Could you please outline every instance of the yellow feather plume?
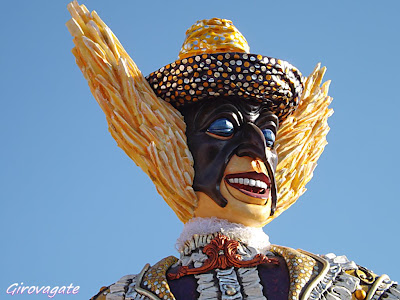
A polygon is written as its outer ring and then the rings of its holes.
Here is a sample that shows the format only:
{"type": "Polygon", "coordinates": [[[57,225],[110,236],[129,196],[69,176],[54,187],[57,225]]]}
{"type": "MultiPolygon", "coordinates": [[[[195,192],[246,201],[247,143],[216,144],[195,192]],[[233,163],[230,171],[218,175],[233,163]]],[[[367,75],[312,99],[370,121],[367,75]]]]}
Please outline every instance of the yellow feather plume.
{"type": "Polygon", "coordinates": [[[301,98],[299,106],[281,125],[280,129],[278,130],[276,143],[279,163],[276,172],[276,179],[278,190],[278,199],[277,208],[274,216],[267,220],[270,222],[297,201],[297,200],[306,190],[305,186],[311,179],[319,157],[322,153],[327,142],[325,137],[329,131],[327,120],[332,114],[334,110],[327,108],[333,99],[328,94],[330,80],[321,85],[323,76],[326,70],[326,67],[321,68],[319,63],[310,76],[306,79],[304,91],[301,98]]]}
{"type": "Polygon", "coordinates": [[[99,17],[96,12],[89,13],[85,6],[74,1],[67,6],[72,18],[66,24],[74,40],[75,47],[72,51],[76,58],[77,63],[88,82],[92,93],[103,110],[106,116],[110,131],[117,143],[134,162],[145,171],[154,183],[158,191],[175,212],[181,221],[186,222],[194,215],[194,209],[197,205],[197,198],[192,188],[194,174],[193,159],[187,145],[185,131],[186,127],[182,115],[168,103],[157,98],[146,80],[113,33],[99,17]]]}

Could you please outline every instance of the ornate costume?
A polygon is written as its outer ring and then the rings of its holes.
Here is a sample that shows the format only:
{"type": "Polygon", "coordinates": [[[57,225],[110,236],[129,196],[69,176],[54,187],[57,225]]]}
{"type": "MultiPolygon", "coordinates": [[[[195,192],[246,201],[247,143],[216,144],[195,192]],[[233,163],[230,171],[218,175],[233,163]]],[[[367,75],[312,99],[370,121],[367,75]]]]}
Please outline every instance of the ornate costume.
{"type": "Polygon", "coordinates": [[[172,256],[163,259],[153,266],[146,265],[140,274],[124,276],[113,285],[103,288],[93,299],[117,300],[130,299],[293,299],[400,299],[400,292],[396,283],[391,281],[387,275],[379,276],[342,256],[331,254],[320,256],[303,251],[269,244],[268,237],[261,231],[220,220],[195,219],[186,224],[180,239],[180,260],[172,256]],[[210,234],[201,234],[207,227],[210,234]],[[200,234],[193,233],[196,226],[200,234]],[[181,241],[188,236],[192,236],[189,240],[181,241]],[[213,233],[217,228],[221,229],[213,233]]]}
{"type": "Polygon", "coordinates": [[[125,276],[111,286],[102,288],[92,299],[120,300],[127,299],[290,299],[400,299],[397,284],[384,275],[380,277],[342,256],[331,254],[319,256],[303,251],[270,244],[261,228],[288,208],[305,192],[305,185],[312,177],[316,163],[324,148],[328,131],[327,119],[332,113],[328,91],[329,83],[321,84],[325,69],[318,65],[310,76],[304,78],[294,66],[283,60],[251,53],[246,40],[231,21],[217,18],[198,21],[186,33],[186,38],[177,60],[144,77],[111,31],[95,12],[91,13],[83,6],[74,1],[68,7],[73,18],[66,25],[75,39],[73,52],[93,94],[106,115],[111,134],[129,157],[149,175],[161,195],[185,225],[184,230],[178,241],[180,259],[171,256],[163,259],[153,266],[146,265],[139,274],[125,276]]]}

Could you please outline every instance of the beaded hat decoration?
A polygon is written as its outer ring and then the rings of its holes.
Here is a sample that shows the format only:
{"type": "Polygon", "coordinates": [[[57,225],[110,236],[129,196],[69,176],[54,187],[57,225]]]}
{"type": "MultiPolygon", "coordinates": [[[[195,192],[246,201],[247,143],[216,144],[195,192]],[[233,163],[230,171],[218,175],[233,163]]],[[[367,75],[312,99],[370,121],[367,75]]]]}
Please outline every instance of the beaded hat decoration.
{"type": "Polygon", "coordinates": [[[185,40],[180,51],[178,60],[150,74],[147,79],[157,96],[172,104],[176,108],[205,99],[216,97],[238,96],[242,98],[251,99],[268,104],[268,108],[282,121],[298,106],[303,87],[301,73],[294,67],[286,61],[265,56],[249,53],[250,49],[246,40],[230,20],[214,18],[207,20],[200,20],[187,30],[185,40]]]}

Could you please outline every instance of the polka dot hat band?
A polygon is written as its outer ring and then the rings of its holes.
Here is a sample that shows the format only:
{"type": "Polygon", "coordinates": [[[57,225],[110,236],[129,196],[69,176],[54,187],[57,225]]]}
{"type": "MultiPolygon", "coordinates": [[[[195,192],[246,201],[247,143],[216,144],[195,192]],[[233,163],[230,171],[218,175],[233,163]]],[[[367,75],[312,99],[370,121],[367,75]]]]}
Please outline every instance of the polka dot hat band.
{"type": "Polygon", "coordinates": [[[249,47],[245,38],[229,20],[214,18],[207,20],[200,20],[187,30],[185,39],[178,60],[150,74],[147,79],[157,96],[172,104],[177,109],[195,102],[213,98],[235,96],[244,99],[267,103],[269,109],[277,115],[282,122],[297,106],[303,87],[301,73],[288,62],[265,56],[249,53],[249,47]]]}

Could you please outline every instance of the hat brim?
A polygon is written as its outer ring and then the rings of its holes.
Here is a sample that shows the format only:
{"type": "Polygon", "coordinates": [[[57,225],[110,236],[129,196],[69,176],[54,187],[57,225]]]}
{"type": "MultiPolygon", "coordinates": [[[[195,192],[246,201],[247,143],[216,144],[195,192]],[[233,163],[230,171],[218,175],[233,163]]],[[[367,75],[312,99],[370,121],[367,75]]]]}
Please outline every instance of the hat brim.
{"type": "Polygon", "coordinates": [[[206,53],[178,60],[150,74],[146,78],[157,96],[172,104],[176,109],[209,98],[234,96],[266,103],[269,109],[278,116],[281,122],[299,105],[299,98],[303,89],[302,77],[300,72],[288,62],[270,57],[255,54],[239,53],[216,53],[210,54],[206,53]]]}

